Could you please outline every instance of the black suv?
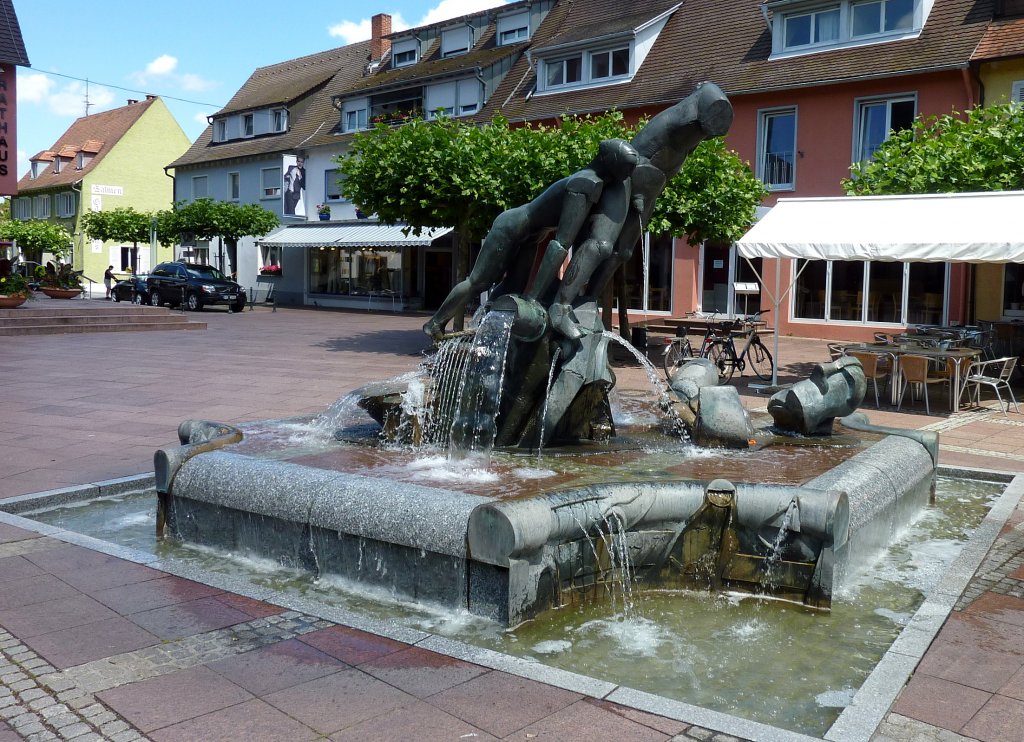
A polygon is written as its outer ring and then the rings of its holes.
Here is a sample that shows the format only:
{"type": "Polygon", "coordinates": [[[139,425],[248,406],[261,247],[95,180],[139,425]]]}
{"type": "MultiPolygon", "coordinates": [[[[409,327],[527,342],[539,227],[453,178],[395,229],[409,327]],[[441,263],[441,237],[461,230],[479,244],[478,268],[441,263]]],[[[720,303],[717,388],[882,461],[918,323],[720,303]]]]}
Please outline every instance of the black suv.
{"type": "Polygon", "coordinates": [[[146,280],[149,290],[149,301],[152,306],[168,305],[177,306],[183,302],[191,311],[200,311],[205,306],[219,303],[228,305],[233,311],[242,311],[246,303],[246,292],[235,282],[225,277],[223,273],[213,266],[176,261],[158,264],[150,273],[146,280]]]}

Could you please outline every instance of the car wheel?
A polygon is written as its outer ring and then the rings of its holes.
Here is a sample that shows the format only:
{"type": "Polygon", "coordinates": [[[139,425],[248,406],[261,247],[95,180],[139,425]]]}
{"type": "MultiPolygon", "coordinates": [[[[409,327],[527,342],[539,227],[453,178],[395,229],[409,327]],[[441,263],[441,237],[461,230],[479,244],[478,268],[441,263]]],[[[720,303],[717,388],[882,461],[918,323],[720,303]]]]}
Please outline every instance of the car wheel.
{"type": "Polygon", "coordinates": [[[133,303],[138,305],[142,305],[147,303],[146,298],[142,293],[136,292],[133,298],[133,303]]]}
{"type": "Polygon", "coordinates": [[[199,312],[203,310],[203,304],[197,293],[189,293],[186,298],[186,305],[189,311],[199,312]]]}
{"type": "Polygon", "coordinates": [[[111,292],[111,297],[112,301],[116,302],[120,302],[122,300],[121,299],[120,295],[116,292],[111,292]]]}
{"type": "Polygon", "coordinates": [[[235,312],[240,312],[244,311],[246,304],[244,301],[239,301],[231,305],[231,310],[235,312]]]}
{"type": "Polygon", "coordinates": [[[152,306],[157,307],[161,306],[161,297],[159,291],[155,289],[150,291],[149,304],[152,306]]]}

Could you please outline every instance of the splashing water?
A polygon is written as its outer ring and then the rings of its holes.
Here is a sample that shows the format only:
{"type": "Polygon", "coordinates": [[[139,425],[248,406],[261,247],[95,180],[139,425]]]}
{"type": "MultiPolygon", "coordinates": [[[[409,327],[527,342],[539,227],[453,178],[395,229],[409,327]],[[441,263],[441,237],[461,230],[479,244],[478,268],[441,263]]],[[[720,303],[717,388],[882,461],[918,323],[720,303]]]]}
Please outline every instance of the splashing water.
{"type": "Polygon", "coordinates": [[[777,567],[782,558],[785,540],[789,533],[793,517],[798,508],[798,501],[794,498],[788,506],[777,534],[772,544],[768,555],[763,563],[763,574],[761,580],[761,585],[767,592],[771,592],[777,585],[779,577],[777,567]]]}
{"type": "Polygon", "coordinates": [[[664,411],[669,418],[673,431],[681,441],[688,441],[685,424],[673,407],[670,402],[670,392],[665,382],[658,371],[647,357],[626,340],[616,333],[605,330],[602,336],[617,343],[629,351],[637,360],[643,368],[652,387],[658,396],[658,407],[664,411]]]}

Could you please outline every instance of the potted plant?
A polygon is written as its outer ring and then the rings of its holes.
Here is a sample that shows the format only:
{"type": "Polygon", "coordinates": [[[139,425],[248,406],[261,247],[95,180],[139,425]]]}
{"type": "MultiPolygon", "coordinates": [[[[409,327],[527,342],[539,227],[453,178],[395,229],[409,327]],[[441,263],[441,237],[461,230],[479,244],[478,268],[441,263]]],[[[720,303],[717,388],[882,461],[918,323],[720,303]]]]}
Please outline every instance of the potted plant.
{"type": "Polygon", "coordinates": [[[0,308],[13,308],[19,306],[29,299],[34,299],[29,282],[24,275],[13,270],[13,265],[9,259],[0,259],[0,308]]]}
{"type": "Polygon", "coordinates": [[[331,209],[329,205],[325,204],[319,204],[315,207],[320,220],[329,220],[331,216],[331,209]]]}
{"type": "Polygon", "coordinates": [[[261,276],[280,276],[282,272],[281,266],[277,264],[270,264],[262,267],[261,266],[260,273],[261,276]]]}
{"type": "Polygon", "coordinates": [[[52,298],[72,298],[81,294],[82,290],[81,279],[82,271],[75,271],[71,265],[58,261],[57,263],[49,262],[44,266],[37,267],[36,272],[39,279],[40,289],[44,294],[52,298]]]}

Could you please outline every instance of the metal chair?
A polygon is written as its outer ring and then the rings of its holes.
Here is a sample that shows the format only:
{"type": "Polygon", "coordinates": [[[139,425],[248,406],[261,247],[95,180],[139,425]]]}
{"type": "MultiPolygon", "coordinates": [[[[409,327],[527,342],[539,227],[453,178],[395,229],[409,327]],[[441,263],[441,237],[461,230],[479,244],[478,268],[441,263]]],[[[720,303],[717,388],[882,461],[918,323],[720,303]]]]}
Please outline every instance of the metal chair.
{"type": "Polygon", "coordinates": [[[1017,413],[1020,411],[1009,382],[1018,361],[1017,356],[1009,356],[992,360],[975,362],[971,365],[964,383],[964,392],[971,388],[969,399],[974,405],[980,405],[981,387],[990,387],[995,392],[1003,414],[1008,416],[1009,402],[1004,410],[1001,390],[1005,390],[1017,413]]]}
{"type": "Polygon", "coordinates": [[[878,379],[884,379],[883,389],[887,388],[892,368],[888,359],[892,358],[891,354],[882,354],[867,352],[847,351],[846,355],[855,358],[860,362],[864,372],[865,378],[873,382],[876,401],[876,408],[880,408],[878,385],[878,379]]]}
{"type": "Polygon", "coordinates": [[[922,387],[926,408],[926,414],[930,414],[930,407],[928,393],[928,385],[936,383],[947,383],[950,379],[946,376],[934,376],[929,373],[933,359],[926,356],[920,356],[908,354],[900,357],[900,374],[902,381],[897,410],[901,408],[903,398],[908,387],[912,384],[917,384],[922,387]]]}

